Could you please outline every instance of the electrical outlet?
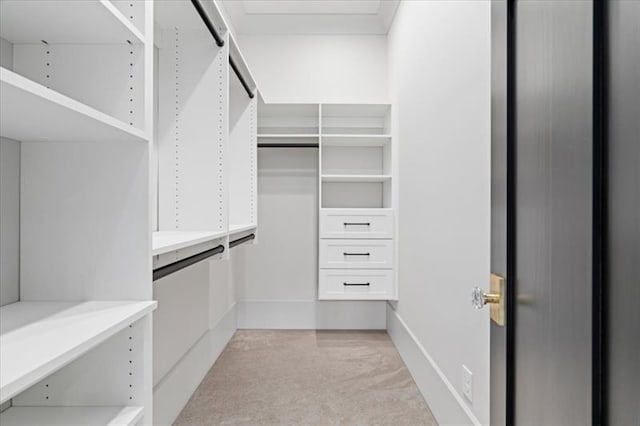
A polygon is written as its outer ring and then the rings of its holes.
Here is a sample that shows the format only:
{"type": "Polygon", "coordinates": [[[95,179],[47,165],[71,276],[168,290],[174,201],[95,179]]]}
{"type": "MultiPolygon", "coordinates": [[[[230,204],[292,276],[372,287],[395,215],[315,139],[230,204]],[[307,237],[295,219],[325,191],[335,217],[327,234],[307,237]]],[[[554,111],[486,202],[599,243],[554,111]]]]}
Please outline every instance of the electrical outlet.
{"type": "Polygon", "coordinates": [[[473,402],[473,375],[471,371],[464,365],[462,365],[462,392],[469,402],[473,402]]]}

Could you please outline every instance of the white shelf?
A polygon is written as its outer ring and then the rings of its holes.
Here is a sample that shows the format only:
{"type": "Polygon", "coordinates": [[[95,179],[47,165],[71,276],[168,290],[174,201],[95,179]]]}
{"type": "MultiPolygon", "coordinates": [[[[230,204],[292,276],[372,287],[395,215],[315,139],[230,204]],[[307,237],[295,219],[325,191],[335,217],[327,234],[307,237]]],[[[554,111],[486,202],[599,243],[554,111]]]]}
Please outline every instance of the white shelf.
{"type": "Polygon", "coordinates": [[[0,372],[0,403],[3,403],[79,357],[126,327],[154,310],[157,305],[155,301],[132,302],[123,301],[113,302],[94,301],[90,302],[17,302],[0,308],[0,372]]]}
{"type": "Polygon", "coordinates": [[[385,182],[391,180],[391,175],[349,175],[339,174],[341,175],[333,174],[326,174],[321,176],[324,182],[385,182]]]}
{"type": "Polygon", "coordinates": [[[220,238],[226,237],[227,233],[223,231],[218,232],[180,231],[161,231],[152,233],[152,256],[159,255],[181,249],[200,244],[220,238]]]}
{"type": "Polygon", "coordinates": [[[330,135],[322,134],[322,145],[325,147],[383,147],[391,143],[392,139],[391,135],[330,135]]]}
{"type": "Polygon", "coordinates": [[[258,227],[254,224],[242,224],[240,225],[230,225],[229,228],[229,235],[231,236],[236,235],[240,233],[252,230],[254,230],[258,227]]]}
{"type": "Polygon", "coordinates": [[[86,0],[82,1],[72,0],[1,0],[0,5],[0,36],[12,43],[41,44],[43,40],[51,44],[113,44],[117,43],[124,44],[128,41],[135,43],[143,43],[144,37],[109,0],[86,0]]]}
{"type": "Polygon", "coordinates": [[[147,141],[144,132],[99,111],[21,76],[0,66],[1,95],[0,100],[0,128],[1,136],[24,142],[91,142],[147,141]]]}
{"type": "Polygon", "coordinates": [[[356,139],[361,138],[374,139],[391,139],[392,135],[388,134],[332,134],[322,133],[322,138],[333,138],[356,139]]]}
{"type": "Polygon", "coordinates": [[[0,423],[4,426],[23,426],[44,425],[57,426],[80,425],[116,425],[120,426],[125,425],[135,425],[143,418],[143,407],[47,407],[39,406],[37,407],[12,407],[0,415],[0,423]]]}
{"type": "Polygon", "coordinates": [[[301,139],[305,138],[314,139],[318,139],[320,135],[316,134],[257,134],[258,138],[269,139],[301,139]]]}

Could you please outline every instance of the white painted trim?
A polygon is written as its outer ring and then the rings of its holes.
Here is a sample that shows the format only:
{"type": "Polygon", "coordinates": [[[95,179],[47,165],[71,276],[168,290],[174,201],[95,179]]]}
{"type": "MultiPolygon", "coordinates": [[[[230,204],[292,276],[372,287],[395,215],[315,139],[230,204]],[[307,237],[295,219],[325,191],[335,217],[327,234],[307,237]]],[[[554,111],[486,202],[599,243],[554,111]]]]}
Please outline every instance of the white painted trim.
{"type": "Polygon", "coordinates": [[[238,302],[238,329],[245,329],[386,329],[385,301],[329,301],[307,300],[245,300],[238,302]]]}
{"type": "Polygon", "coordinates": [[[236,326],[237,304],[234,303],[213,328],[209,329],[185,354],[161,380],[154,386],[153,399],[153,406],[154,410],[153,419],[154,425],[172,425],[198,386],[217,359],[235,332],[236,326]]]}
{"type": "Polygon", "coordinates": [[[437,364],[407,325],[390,304],[387,304],[387,331],[398,350],[435,417],[440,425],[471,425],[481,426],[480,422],[472,411],[466,404],[461,396],[442,371],[437,364]]]}

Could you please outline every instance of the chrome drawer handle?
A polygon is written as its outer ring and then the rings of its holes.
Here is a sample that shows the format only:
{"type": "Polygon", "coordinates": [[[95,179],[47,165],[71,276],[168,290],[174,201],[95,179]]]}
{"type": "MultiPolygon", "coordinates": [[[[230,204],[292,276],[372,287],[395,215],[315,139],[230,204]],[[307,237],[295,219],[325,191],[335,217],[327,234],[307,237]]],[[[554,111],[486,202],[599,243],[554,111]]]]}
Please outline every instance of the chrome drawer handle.
{"type": "Polygon", "coordinates": [[[369,282],[363,283],[352,283],[344,282],[343,285],[346,286],[370,286],[370,284],[369,282]]]}
{"type": "Polygon", "coordinates": [[[344,252],[343,255],[346,256],[370,256],[370,253],[350,253],[344,252]]]}
{"type": "Polygon", "coordinates": [[[370,226],[370,222],[344,222],[344,226],[370,226]]]}

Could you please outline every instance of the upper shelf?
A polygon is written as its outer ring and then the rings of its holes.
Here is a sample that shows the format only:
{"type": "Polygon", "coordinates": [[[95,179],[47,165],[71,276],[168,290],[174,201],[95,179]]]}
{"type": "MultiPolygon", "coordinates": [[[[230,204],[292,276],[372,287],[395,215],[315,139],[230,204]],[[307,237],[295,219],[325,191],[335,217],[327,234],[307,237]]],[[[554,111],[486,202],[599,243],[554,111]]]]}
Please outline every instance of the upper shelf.
{"type": "Polygon", "coordinates": [[[0,5],[0,36],[12,43],[29,44],[46,42],[52,44],[105,44],[144,43],[144,37],[109,0],[55,0],[1,0],[0,5]]]}
{"type": "Polygon", "coordinates": [[[1,94],[0,103],[0,126],[1,136],[20,141],[31,142],[105,142],[128,141],[147,141],[144,132],[110,116],[6,69],[0,67],[1,94]]]}
{"type": "Polygon", "coordinates": [[[345,174],[322,174],[322,181],[327,182],[360,183],[358,182],[366,183],[368,182],[373,183],[386,182],[392,179],[392,175],[367,175],[345,174]]]}
{"type": "Polygon", "coordinates": [[[316,134],[258,134],[257,137],[264,139],[318,139],[320,135],[316,134]]]}
{"type": "Polygon", "coordinates": [[[95,301],[91,302],[19,302],[0,307],[0,384],[0,405],[71,362],[155,309],[158,303],[154,301],[137,302],[123,301],[116,302],[95,301]]]}
{"type": "Polygon", "coordinates": [[[152,233],[152,255],[155,256],[204,243],[217,239],[225,237],[228,232],[180,231],[161,231],[152,233]]]}
{"type": "Polygon", "coordinates": [[[379,135],[359,135],[355,134],[351,135],[347,134],[331,134],[333,135],[322,134],[322,142],[323,146],[348,147],[381,147],[391,142],[392,136],[387,134],[379,135]]]}

